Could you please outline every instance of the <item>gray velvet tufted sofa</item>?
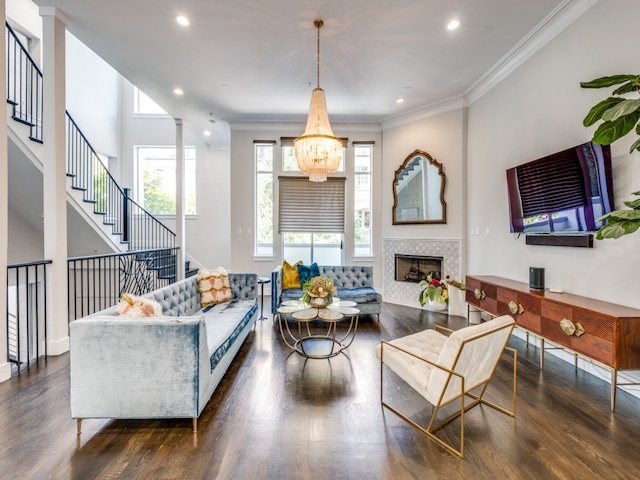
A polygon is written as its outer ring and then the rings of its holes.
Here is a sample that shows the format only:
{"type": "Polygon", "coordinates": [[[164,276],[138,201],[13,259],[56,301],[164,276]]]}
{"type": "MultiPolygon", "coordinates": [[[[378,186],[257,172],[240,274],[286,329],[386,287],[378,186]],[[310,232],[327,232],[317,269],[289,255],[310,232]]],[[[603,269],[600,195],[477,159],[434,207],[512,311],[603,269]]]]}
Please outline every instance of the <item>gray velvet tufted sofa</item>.
{"type": "MultiPolygon", "coordinates": [[[[343,300],[355,301],[361,314],[374,314],[378,317],[381,309],[382,296],[373,288],[373,270],[371,266],[318,266],[320,275],[326,276],[333,280],[337,290],[337,296],[343,300]]],[[[283,301],[293,299],[299,299],[304,295],[301,288],[282,290],[281,264],[272,271],[271,288],[272,314],[276,314],[278,308],[283,301]]]]}
{"type": "Polygon", "coordinates": [[[196,276],[190,277],[144,295],[157,301],[162,305],[164,317],[144,318],[130,318],[117,315],[116,306],[70,323],[70,357],[71,415],[78,420],[78,433],[80,433],[82,418],[109,418],[132,419],[165,418],[192,418],[194,433],[197,429],[197,420],[243,343],[257,318],[257,274],[230,273],[229,277],[233,298],[231,302],[215,305],[206,312],[201,308],[196,276]]]}

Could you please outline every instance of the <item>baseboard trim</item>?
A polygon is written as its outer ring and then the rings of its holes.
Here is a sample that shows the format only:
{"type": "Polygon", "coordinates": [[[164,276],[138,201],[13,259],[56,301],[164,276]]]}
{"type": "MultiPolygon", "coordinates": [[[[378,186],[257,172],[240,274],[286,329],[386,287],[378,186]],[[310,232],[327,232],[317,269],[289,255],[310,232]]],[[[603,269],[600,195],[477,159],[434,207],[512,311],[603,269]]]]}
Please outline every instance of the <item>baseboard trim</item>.
{"type": "Polygon", "coordinates": [[[63,338],[59,340],[53,340],[48,342],[47,355],[52,356],[58,356],[68,352],[70,348],[70,343],[68,335],[67,337],[63,338]]]}
{"type": "Polygon", "coordinates": [[[533,245],[556,246],[571,247],[593,248],[593,234],[526,234],[526,245],[533,245]]]}

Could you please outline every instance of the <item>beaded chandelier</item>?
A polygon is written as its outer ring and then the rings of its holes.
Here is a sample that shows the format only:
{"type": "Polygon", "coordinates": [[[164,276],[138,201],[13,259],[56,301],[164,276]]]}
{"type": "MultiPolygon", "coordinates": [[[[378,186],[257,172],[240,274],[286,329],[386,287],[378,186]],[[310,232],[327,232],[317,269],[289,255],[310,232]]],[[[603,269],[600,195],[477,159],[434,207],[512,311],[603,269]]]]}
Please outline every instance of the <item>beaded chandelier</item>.
{"type": "Polygon", "coordinates": [[[309,180],[315,182],[323,182],[327,180],[327,174],[334,173],[339,167],[342,156],[342,141],[334,136],[328,117],[324,90],[320,86],[320,29],[323,25],[322,19],[316,19],[313,24],[317,29],[317,87],[313,89],[306,127],[303,135],[295,139],[294,144],[295,154],[300,171],[309,176],[309,180]]]}

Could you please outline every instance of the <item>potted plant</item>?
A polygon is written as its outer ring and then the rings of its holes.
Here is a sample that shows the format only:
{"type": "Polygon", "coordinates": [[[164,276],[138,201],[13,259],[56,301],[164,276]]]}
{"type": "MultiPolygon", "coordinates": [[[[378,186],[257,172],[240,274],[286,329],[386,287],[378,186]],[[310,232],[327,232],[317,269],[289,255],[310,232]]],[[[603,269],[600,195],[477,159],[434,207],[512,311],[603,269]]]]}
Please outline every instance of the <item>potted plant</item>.
{"type": "Polygon", "coordinates": [[[332,280],[325,276],[316,276],[308,279],[302,287],[304,293],[303,302],[308,304],[313,307],[320,308],[326,307],[332,303],[332,296],[336,294],[337,290],[332,280]]]}
{"type": "Polygon", "coordinates": [[[445,281],[448,287],[448,293],[449,315],[455,315],[467,318],[467,310],[465,297],[466,293],[466,285],[462,282],[450,279],[448,275],[445,281]]]}
{"type": "Polygon", "coordinates": [[[422,306],[428,305],[429,308],[436,310],[443,310],[447,308],[448,291],[447,284],[429,274],[426,280],[422,280],[419,284],[421,290],[419,294],[419,301],[422,306]]]}
{"type": "MultiPolygon", "coordinates": [[[[631,99],[623,96],[633,92],[640,93],[640,75],[615,75],[595,79],[589,82],[581,82],[581,88],[605,88],[620,85],[613,91],[611,96],[593,106],[583,121],[585,127],[591,126],[597,122],[602,121],[595,132],[592,141],[597,144],[608,145],[631,132],[635,128],[635,133],[640,136],[640,98],[631,99]]],[[[599,229],[596,238],[601,240],[607,238],[617,239],[640,229],[640,190],[632,194],[638,196],[635,200],[623,202],[629,209],[612,211],[598,220],[606,219],[608,223],[599,229]]],[[[640,137],[631,145],[630,154],[635,150],[640,151],[640,137]]]]}

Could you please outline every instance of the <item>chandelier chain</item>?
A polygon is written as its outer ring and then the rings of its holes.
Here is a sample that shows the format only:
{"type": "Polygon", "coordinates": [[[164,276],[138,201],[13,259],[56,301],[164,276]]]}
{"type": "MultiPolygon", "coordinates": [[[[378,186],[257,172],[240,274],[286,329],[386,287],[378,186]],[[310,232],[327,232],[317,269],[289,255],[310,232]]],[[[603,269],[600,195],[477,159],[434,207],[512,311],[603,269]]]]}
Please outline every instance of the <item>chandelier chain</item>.
{"type": "Polygon", "coordinates": [[[316,21],[317,31],[317,87],[320,88],[320,34],[320,29],[322,26],[322,21],[318,22],[319,21],[316,21]]]}

